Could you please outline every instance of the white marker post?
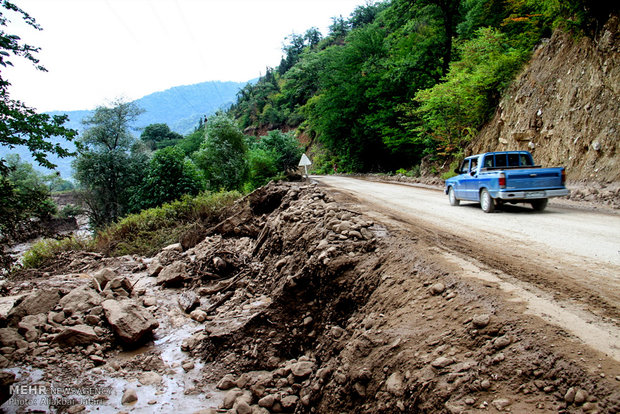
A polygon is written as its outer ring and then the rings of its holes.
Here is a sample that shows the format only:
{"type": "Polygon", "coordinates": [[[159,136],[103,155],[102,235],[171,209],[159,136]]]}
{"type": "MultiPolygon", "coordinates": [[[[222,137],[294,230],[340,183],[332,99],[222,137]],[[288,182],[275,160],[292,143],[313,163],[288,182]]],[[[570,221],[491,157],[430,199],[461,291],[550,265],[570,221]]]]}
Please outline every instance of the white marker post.
{"type": "Polygon", "coordinates": [[[303,153],[298,165],[304,167],[306,178],[307,179],[309,178],[308,174],[307,167],[312,164],[310,160],[305,153],[303,153]]]}

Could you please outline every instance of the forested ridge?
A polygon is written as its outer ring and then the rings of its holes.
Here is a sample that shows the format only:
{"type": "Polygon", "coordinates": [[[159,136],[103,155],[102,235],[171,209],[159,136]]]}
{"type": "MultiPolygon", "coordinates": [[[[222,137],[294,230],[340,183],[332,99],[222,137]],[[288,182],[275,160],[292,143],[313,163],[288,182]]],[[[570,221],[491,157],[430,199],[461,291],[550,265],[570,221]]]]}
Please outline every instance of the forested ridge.
{"type": "Polygon", "coordinates": [[[258,133],[272,129],[296,129],[302,141],[309,143],[317,172],[384,172],[415,169],[423,157],[439,160],[459,155],[493,113],[504,91],[529,59],[535,46],[559,27],[576,37],[594,35],[617,6],[581,0],[560,1],[552,0],[394,0],[361,5],[347,18],[335,18],[326,37],[313,27],[302,35],[294,34],[288,37],[280,65],[267,71],[258,82],[242,89],[230,111],[247,133],[258,133]]]}

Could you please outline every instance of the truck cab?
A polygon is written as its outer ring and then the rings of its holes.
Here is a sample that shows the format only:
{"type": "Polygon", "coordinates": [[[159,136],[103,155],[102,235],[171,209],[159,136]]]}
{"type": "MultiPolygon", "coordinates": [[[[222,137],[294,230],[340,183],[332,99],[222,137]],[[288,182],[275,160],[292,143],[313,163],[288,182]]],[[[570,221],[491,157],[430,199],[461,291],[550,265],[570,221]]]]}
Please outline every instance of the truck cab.
{"type": "Polygon", "coordinates": [[[506,202],[512,203],[523,202],[530,203],[535,210],[542,211],[546,207],[548,198],[568,195],[569,191],[565,187],[565,171],[563,167],[545,168],[535,165],[532,155],[527,151],[507,151],[503,152],[491,152],[475,155],[465,158],[455,172],[458,176],[447,179],[445,191],[452,205],[458,205],[461,200],[480,202],[482,209],[486,212],[493,212],[495,207],[506,202]]]}

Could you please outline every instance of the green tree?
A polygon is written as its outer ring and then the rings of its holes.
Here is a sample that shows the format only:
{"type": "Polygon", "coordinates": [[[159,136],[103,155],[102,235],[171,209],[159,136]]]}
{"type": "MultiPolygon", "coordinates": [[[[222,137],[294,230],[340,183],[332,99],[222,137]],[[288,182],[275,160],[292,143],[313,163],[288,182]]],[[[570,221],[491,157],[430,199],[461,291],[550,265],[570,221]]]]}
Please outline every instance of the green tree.
{"type": "Polygon", "coordinates": [[[4,247],[11,242],[25,240],[32,235],[32,230],[36,230],[36,226],[42,221],[48,220],[56,211],[56,206],[50,198],[50,191],[46,177],[41,173],[37,171],[28,163],[22,162],[19,156],[15,154],[7,156],[5,173],[0,176],[0,269],[8,269],[13,262],[10,256],[4,252],[4,247]]]}
{"type": "Polygon", "coordinates": [[[277,175],[278,169],[276,165],[276,155],[271,151],[258,147],[250,149],[248,154],[249,172],[249,182],[252,189],[255,189],[268,183],[270,179],[277,175]]]}
{"type": "Polygon", "coordinates": [[[468,143],[476,133],[478,128],[491,116],[503,90],[507,87],[525,60],[527,55],[509,46],[504,35],[494,28],[478,29],[475,38],[463,44],[460,52],[463,58],[453,63],[445,82],[438,84],[431,88],[419,91],[415,98],[414,113],[421,121],[417,129],[421,136],[430,147],[430,152],[437,152],[442,155],[450,155],[456,153],[468,143]]]}
{"type": "Polygon", "coordinates": [[[168,125],[164,123],[159,123],[146,126],[141,135],[140,138],[151,151],[160,149],[178,144],[183,138],[183,136],[173,131],[171,131],[168,125]]]}
{"type": "MultiPolygon", "coordinates": [[[[50,138],[58,136],[71,141],[78,133],[62,126],[67,120],[66,116],[51,116],[44,114],[40,114],[22,102],[11,98],[8,89],[10,83],[0,74],[0,144],[12,148],[19,145],[25,145],[39,164],[48,168],[55,168],[54,164],[47,159],[48,154],[54,154],[63,157],[72,155],[70,152],[57,143],[51,143],[50,138]]],[[[6,27],[10,21],[6,14],[15,14],[23,19],[25,23],[36,30],[42,30],[33,17],[7,0],[1,0],[0,5],[0,65],[5,67],[12,66],[11,57],[21,57],[31,61],[37,70],[46,71],[35,55],[40,49],[22,42],[18,36],[6,33],[2,28],[6,27]]],[[[0,158],[0,173],[6,172],[6,161],[0,158]]]]}
{"type": "Polygon", "coordinates": [[[243,133],[233,119],[224,115],[217,115],[209,119],[206,130],[206,139],[204,143],[194,156],[196,164],[204,173],[209,189],[216,191],[221,189],[232,190],[240,190],[248,176],[247,153],[247,147],[243,133]]]}
{"type": "Polygon", "coordinates": [[[108,107],[102,106],[98,107],[92,116],[83,121],[88,128],[78,142],[79,154],[73,162],[75,177],[82,187],[91,223],[94,228],[99,228],[112,222],[132,211],[131,198],[142,182],[148,159],[130,131],[130,126],[142,111],[135,104],[117,100],[108,107]]]}
{"type": "Polygon", "coordinates": [[[303,152],[303,151],[299,143],[292,132],[284,133],[280,130],[268,131],[267,136],[262,136],[258,143],[257,147],[269,153],[273,154],[274,162],[274,166],[277,172],[284,172],[295,169],[298,167],[299,160],[303,152]]]}
{"type": "Polygon", "coordinates": [[[204,181],[199,171],[192,161],[188,159],[180,148],[172,147],[166,147],[155,152],[149,164],[144,181],[136,196],[135,204],[139,205],[141,209],[156,207],[168,202],[180,199],[183,195],[188,194],[194,196],[204,189],[204,181]]]}

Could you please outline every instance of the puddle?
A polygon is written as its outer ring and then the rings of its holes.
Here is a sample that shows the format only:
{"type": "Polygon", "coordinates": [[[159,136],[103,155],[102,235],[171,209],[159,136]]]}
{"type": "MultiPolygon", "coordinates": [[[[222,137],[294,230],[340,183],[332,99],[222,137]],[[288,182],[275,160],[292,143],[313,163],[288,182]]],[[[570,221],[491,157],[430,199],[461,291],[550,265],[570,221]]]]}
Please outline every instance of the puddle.
{"type": "Polygon", "coordinates": [[[524,282],[519,281],[504,273],[496,274],[486,271],[477,266],[454,255],[444,252],[444,257],[449,261],[460,266],[463,271],[462,275],[497,284],[500,289],[513,295],[515,301],[524,302],[527,308],[526,313],[538,316],[547,322],[560,327],[576,336],[589,346],[620,362],[620,331],[617,327],[595,319],[593,315],[571,304],[554,300],[538,289],[524,282]]]}

